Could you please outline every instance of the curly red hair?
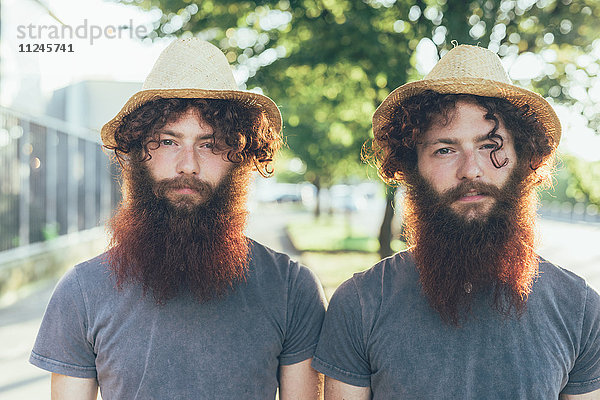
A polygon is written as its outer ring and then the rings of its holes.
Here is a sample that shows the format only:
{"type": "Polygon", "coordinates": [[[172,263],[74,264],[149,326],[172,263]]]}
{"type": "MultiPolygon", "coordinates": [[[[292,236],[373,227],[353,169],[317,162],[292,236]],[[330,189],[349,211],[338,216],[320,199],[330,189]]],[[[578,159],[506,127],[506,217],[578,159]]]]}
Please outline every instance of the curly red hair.
{"type": "Polygon", "coordinates": [[[496,143],[496,149],[491,152],[490,157],[494,166],[499,168],[505,165],[505,160],[497,160],[497,152],[502,146],[502,138],[496,134],[499,124],[498,117],[502,120],[507,130],[512,133],[518,158],[523,166],[528,161],[530,172],[534,173],[534,184],[549,183],[551,166],[556,145],[536,118],[535,113],[527,106],[517,107],[505,99],[459,94],[441,94],[431,90],[427,90],[403,101],[393,112],[388,122],[375,132],[371,148],[366,143],[363,149],[363,158],[375,164],[382,179],[389,184],[406,183],[406,179],[417,171],[417,158],[416,145],[438,117],[447,122],[458,100],[474,102],[486,110],[485,118],[493,121],[495,126],[488,134],[490,139],[496,143]]]}
{"type": "Polygon", "coordinates": [[[266,116],[260,109],[248,106],[234,100],[212,99],[161,98],[145,103],[124,117],[121,124],[115,131],[115,146],[104,146],[114,152],[119,163],[136,161],[141,162],[147,161],[151,157],[148,151],[148,144],[158,141],[158,131],[166,125],[174,121],[190,109],[196,110],[205,122],[213,128],[215,145],[223,144],[228,160],[235,163],[251,162],[262,176],[269,176],[273,174],[272,160],[282,144],[282,138],[279,131],[270,125],[266,116]]]}

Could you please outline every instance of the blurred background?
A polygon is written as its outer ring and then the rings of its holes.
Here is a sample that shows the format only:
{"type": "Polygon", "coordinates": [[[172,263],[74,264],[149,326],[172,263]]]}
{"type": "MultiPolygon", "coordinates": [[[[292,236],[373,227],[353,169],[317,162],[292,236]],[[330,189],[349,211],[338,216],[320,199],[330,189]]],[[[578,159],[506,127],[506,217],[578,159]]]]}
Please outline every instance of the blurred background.
{"type": "Polygon", "coordinates": [[[402,190],[382,185],[374,168],[361,160],[361,148],[372,136],[370,119],[377,106],[396,87],[424,76],[454,44],[477,44],[497,52],[514,82],[541,94],[554,106],[564,126],[553,188],[540,191],[539,254],[585,277],[595,288],[600,288],[600,31],[600,3],[595,0],[279,0],[232,1],[148,0],[114,1],[92,0],[0,0],[0,399],[49,398],[49,376],[26,363],[46,304],[56,282],[66,269],[106,249],[104,224],[120,201],[118,169],[101,146],[99,130],[140,87],[160,52],[176,37],[200,36],[221,48],[231,63],[239,87],[269,95],[282,109],[286,146],[276,164],[273,179],[255,178],[249,208],[248,235],[303,262],[318,274],[329,297],[342,281],[403,247],[401,227],[402,190]]]}

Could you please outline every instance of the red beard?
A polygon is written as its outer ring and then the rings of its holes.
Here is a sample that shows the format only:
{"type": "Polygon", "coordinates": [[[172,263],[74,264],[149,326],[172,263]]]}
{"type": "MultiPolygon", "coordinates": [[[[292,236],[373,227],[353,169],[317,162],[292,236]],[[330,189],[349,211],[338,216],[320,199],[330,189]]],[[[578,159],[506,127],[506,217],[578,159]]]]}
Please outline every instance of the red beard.
{"type": "Polygon", "coordinates": [[[109,263],[119,288],[128,283],[141,283],[145,293],[150,291],[159,305],[185,291],[189,291],[199,301],[203,302],[226,294],[236,283],[245,279],[248,267],[249,244],[244,234],[247,214],[245,207],[250,174],[247,168],[237,167],[215,188],[195,178],[187,177],[155,182],[143,164],[133,164],[124,171],[124,182],[126,186],[126,197],[120,208],[108,225],[112,232],[109,254],[109,263]],[[190,197],[182,196],[169,200],[166,195],[170,188],[190,187],[198,192],[195,201],[190,197]],[[201,202],[196,199],[201,195],[201,202]]]}
{"type": "Polygon", "coordinates": [[[444,321],[456,325],[468,317],[474,297],[491,292],[492,306],[501,313],[508,316],[513,312],[519,317],[525,309],[526,300],[538,271],[538,258],[534,251],[534,228],[537,199],[535,191],[523,181],[516,169],[505,186],[500,189],[494,186],[468,182],[439,195],[418,173],[407,178],[408,186],[405,210],[405,219],[408,237],[419,273],[422,288],[431,305],[440,315],[444,321]],[[478,215],[473,218],[465,218],[466,209],[459,214],[450,208],[451,204],[472,189],[486,194],[496,199],[494,206],[487,215],[478,215]]]}

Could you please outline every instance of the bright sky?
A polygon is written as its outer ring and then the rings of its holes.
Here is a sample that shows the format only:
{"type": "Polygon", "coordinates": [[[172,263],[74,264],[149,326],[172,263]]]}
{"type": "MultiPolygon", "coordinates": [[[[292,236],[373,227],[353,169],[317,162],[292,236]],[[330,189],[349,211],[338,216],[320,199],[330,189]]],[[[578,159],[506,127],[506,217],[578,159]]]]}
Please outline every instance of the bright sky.
{"type": "MultiPolygon", "coordinates": [[[[60,31],[61,25],[35,0],[2,0],[1,46],[2,60],[2,77],[0,97],[0,104],[14,106],[15,99],[19,99],[19,108],[28,107],[30,112],[38,112],[54,90],[87,79],[95,79],[142,82],[160,53],[170,40],[151,43],[138,40],[135,32],[148,32],[155,15],[141,11],[137,8],[100,0],[40,0],[63,22],[73,28],[73,33],[60,31]],[[49,41],[39,39],[40,32],[45,38],[50,37],[52,28],[59,38],[49,40],[55,44],[72,44],[74,53],[31,53],[19,52],[19,45],[38,44],[49,41]],[[130,29],[118,30],[118,26],[126,26],[130,29]],[[92,35],[102,37],[92,39],[92,35]]],[[[587,127],[585,119],[567,108],[558,106],[556,110],[562,122],[564,131],[561,143],[561,149],[590,161],[600,160],[600,137],[587,127]]],[[[529,71],[539,71],[539,58],[523,57],[519,59],[506,59],[505,64],[513,78],[521,77],[529,71]]],[[[419,47],[419,68],[423,74],[431,69],[436,60],[432,41],[424,40],[419,47]]]]}
{"type": "Polygon", "coordinates": [[[34,0],[2,0],[2,50],[3,66],[1,103],[10,105],[22,86],[38,86],[41,94],[47,98],[55,89],[86,79],[99,79],[142,82],[161,51],[169,42],[143,43],[135,37],[135,30],[148,32],[153,18],[151,14],[142,12],[135,7],[121,5],[99,0],[40,0],[64,23],[73,27],[73,34],[68,31],[61,32],[61,24],[51,17],[45,9],[34,0]],[[20,45],[45,43],[66,44],[72,43],[73,53],[33,53],[19,52],[20,45]],[[124,25],[134,28],[120,31],[121,38],[107,38],[105,32],[112,36],[117,36],[119,32],[116,28],[124,25]],[[52,29],[59,38],[50,37],[52,29]],[[39,39],[40,33],[45,37],[52,40],[39,39]],[[96,39],[92,38],[92,34],[103,37],[96,39]]]}

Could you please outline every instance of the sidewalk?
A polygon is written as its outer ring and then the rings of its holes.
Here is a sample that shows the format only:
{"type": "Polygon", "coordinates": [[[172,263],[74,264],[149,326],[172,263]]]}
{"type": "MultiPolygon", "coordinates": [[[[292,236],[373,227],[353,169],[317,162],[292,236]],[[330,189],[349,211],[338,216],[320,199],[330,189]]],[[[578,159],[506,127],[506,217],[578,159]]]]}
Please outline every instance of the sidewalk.
{"type": "Polygon", "coordinates": [[[36,399],[50,399],[50,374],[29,364],[28,359],[46,306],[56,282],[52,281],[46,281],[22,290],[20,294],[24,298],[11,305],[0,309],[0,363],[0,398],[7,400],[36,399]]]}

